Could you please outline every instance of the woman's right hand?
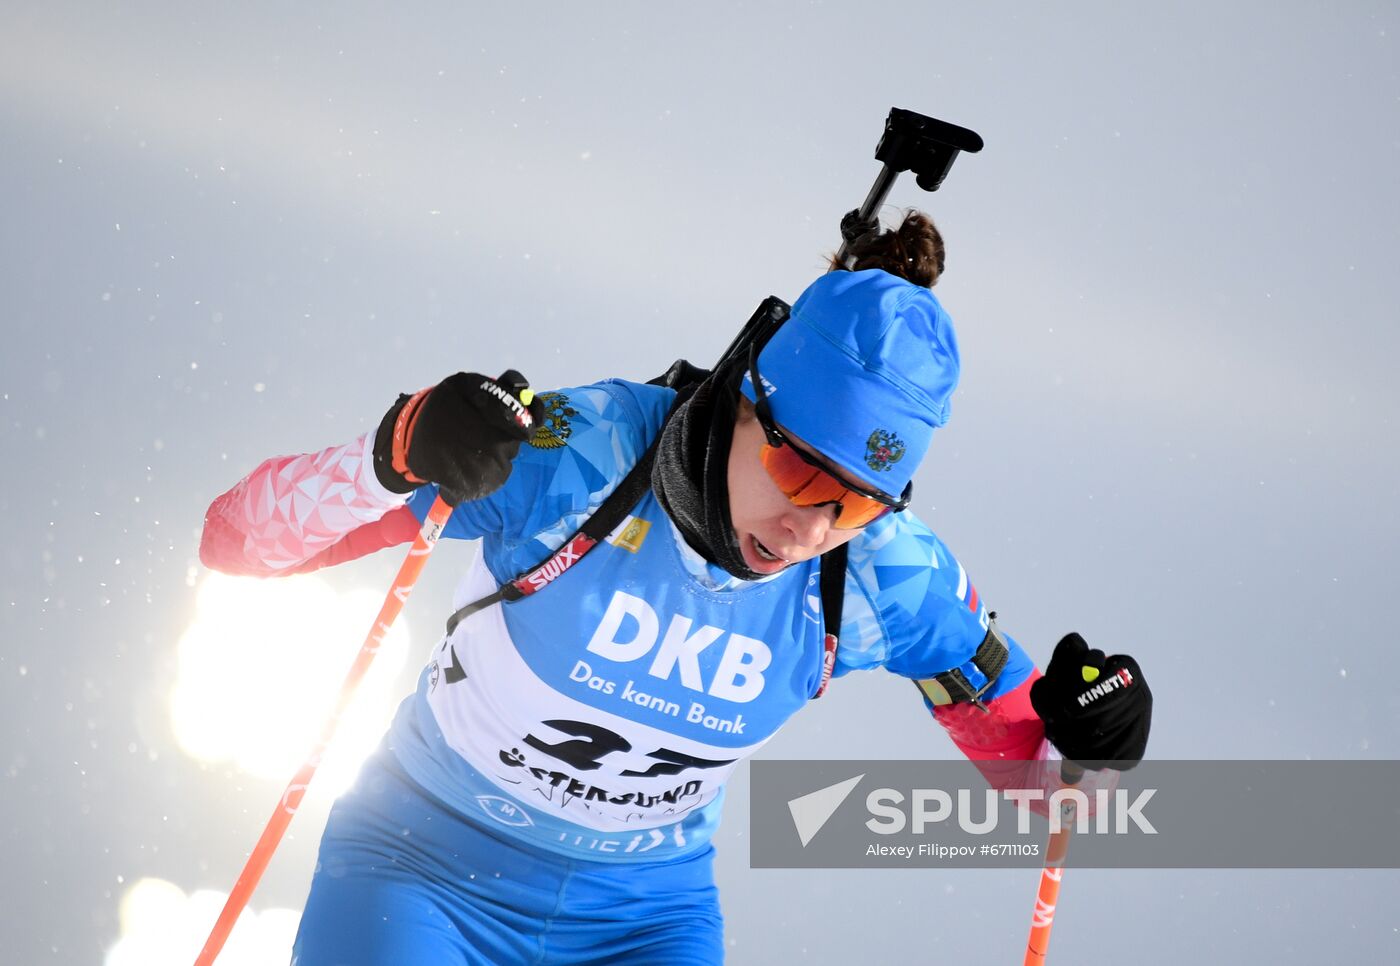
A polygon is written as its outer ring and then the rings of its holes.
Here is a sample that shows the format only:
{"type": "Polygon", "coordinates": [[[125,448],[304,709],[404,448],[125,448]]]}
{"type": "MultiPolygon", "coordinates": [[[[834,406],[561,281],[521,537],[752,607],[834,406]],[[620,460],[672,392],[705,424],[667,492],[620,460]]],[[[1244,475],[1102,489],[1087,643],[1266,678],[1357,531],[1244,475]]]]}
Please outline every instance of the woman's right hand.
{"type": "Polygon", "coordinates": [[[543,417],[543,409],[518,371],[508,370],[495,379],[476,373],[458,372],[434,386],[411,395],[402,395],[381,421],[374,441],[374,467],[379,481],[393,493],[406,493],[425,483],[437,483],[445,500],[453,505],[487,496],[505,483],[520,446],[543,417]]]}

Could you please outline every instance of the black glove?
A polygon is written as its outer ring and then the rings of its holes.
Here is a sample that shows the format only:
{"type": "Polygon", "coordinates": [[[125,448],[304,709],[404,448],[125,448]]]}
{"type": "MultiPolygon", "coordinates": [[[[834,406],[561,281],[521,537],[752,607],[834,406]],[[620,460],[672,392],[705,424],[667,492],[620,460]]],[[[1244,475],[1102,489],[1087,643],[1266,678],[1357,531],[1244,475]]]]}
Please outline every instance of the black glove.
{"type": "Polygon", "coordinates": [[[1072,633],[1059,640],[1043,677],[1034,682],[1029,695],[1034,709],[1045,724],[1046,736],[1065,758],[1091,769],[1110,768],[1125,772],[1143,759],[1149,735],[1153,698],[1136,660],[1126,655],[1105,656],[1102,650],[1090,649],[1079,633],[1072,633]]]}
{"type": "Polygon", "coordinates": [[[520,446],[544,417],[543,407],[532,395],[522,374],[509,369],[495,380],[477,373],[456,373],[437,385],[412,395],[402,395],[381,421],[374,443],[374,468],[379,481],[391,492],[406,493],[427,482],[437,483],[445,500],[452,505],[486,496],[504,484],[520,446]]]}

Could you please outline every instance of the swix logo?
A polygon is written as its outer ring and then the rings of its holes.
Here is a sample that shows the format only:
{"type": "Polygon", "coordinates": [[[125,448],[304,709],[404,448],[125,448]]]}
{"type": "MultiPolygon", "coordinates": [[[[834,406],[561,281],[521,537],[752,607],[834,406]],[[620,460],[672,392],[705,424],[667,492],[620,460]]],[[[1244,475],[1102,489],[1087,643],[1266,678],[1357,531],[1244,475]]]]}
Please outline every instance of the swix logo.
{"type": "Polygon", "coordinates": [[[573,566],[596,542],[585,534],[579,533],[566,543],[538,568],[516,582],[516,586],[526,595],[533,594],[546,586],[573,566]]]}
{"type": "Polygon", "coordinates": [[[1081,707],[1086,706],[1105,694],[1132,685],[1135,681],[1127,668],[1121,668],[1113,675],[1101,681],[1078,696],[1078,702],[1081,707]]]}
{"type": "Polygon", "coordinates": [[[764,689],[763,671],[771,664],[772,650],[763,641],[731,632],[708,687],[702,677],[699,654],[726,634],[724,629],[707,625],[694,629],[690,618],[678,614],[673,616],[663,636],[660,631],[660,616],[644,599],[617,590],[587,646],[587,650],[609,660],[621,663],[636,661],[648,655],[661,639],[648,671],[651,676],[667,681],[678,669],[681,684],[689,689],[732,702],[752,702],[764,689]],[[625,624],[630,625],[630,640],[624,629],[625,624]]]}

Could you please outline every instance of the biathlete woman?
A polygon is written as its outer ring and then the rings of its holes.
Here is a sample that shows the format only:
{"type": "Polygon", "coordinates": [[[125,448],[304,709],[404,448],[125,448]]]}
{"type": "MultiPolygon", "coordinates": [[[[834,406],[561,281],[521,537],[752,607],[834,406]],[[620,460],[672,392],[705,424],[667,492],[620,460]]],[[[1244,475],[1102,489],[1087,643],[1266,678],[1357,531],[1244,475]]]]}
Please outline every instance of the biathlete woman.
{"type": "Polygon", "coordinates": [[[1133,658],[1092,650],[1075,634],[1063,639],[1043,678],[1019,644],[999,631],[959,561],[908,507],[913,474],[948,415],[961,364],[952,322],[930,290],[944,267],[944,242],[928,217],[911,211],[896,229],[870,232],[854,244],[852,271],[836,265],[804,292],[762,349],[720,367],[684,397],[663,386],[614,380],[532,396],[517,372],[494,379],[462,372],[394,404],[375,432],[315,454],[269,459],[212,504],[200,552],[206,566],[229,573],[275,576],[306,572],[412,540],[439,490],[456,505],[443,536],[483,540],[481,553],[459,584],[454,608],[487,596],[556,553],[543,591],[468,609],[433,650],[416,689],[329,819],[293,955],[297,966],[549,963],[716,964],[723,959],[722,922],[711,866],[725,780],[835,675],[877,667],[920,682],[930,711],[966,756],[984,765],[1045,759],[1051,742],[1067,759],[1128,768],[1145,752],[1152,698],[1133,658]],[[651,460],[649,485],[606,539],[580,558],[569,541],[643,458],[651,460]],[[1091,675],[1126,668],[1133,684],[1078,702],[1091,675]]]}

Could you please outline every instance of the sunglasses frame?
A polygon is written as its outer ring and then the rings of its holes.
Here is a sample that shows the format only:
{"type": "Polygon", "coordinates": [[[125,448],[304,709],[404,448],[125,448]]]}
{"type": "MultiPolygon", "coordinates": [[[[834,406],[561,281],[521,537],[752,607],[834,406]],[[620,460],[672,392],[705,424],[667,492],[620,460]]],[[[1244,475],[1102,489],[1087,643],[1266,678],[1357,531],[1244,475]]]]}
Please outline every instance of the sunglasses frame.
{"type": "MultiPolygon", "coordinates": [[[[749,374],[754,388],[756,415],[769,444],[775,448],[786,446],[807,464],[829,475],[849,491],[883,505],[893,512],[901,512],[909,507],[912,497],[912,480],[907,484],[901,496],[896,498],[877,490],[852,483],[829,464],[794,444],[778,427],[772,416],[771,409],[757,366],[758,346],[750,346],[749,359],[749,374]]],[[[868,526],[873,520],[861,526],[868,526]]]]}

